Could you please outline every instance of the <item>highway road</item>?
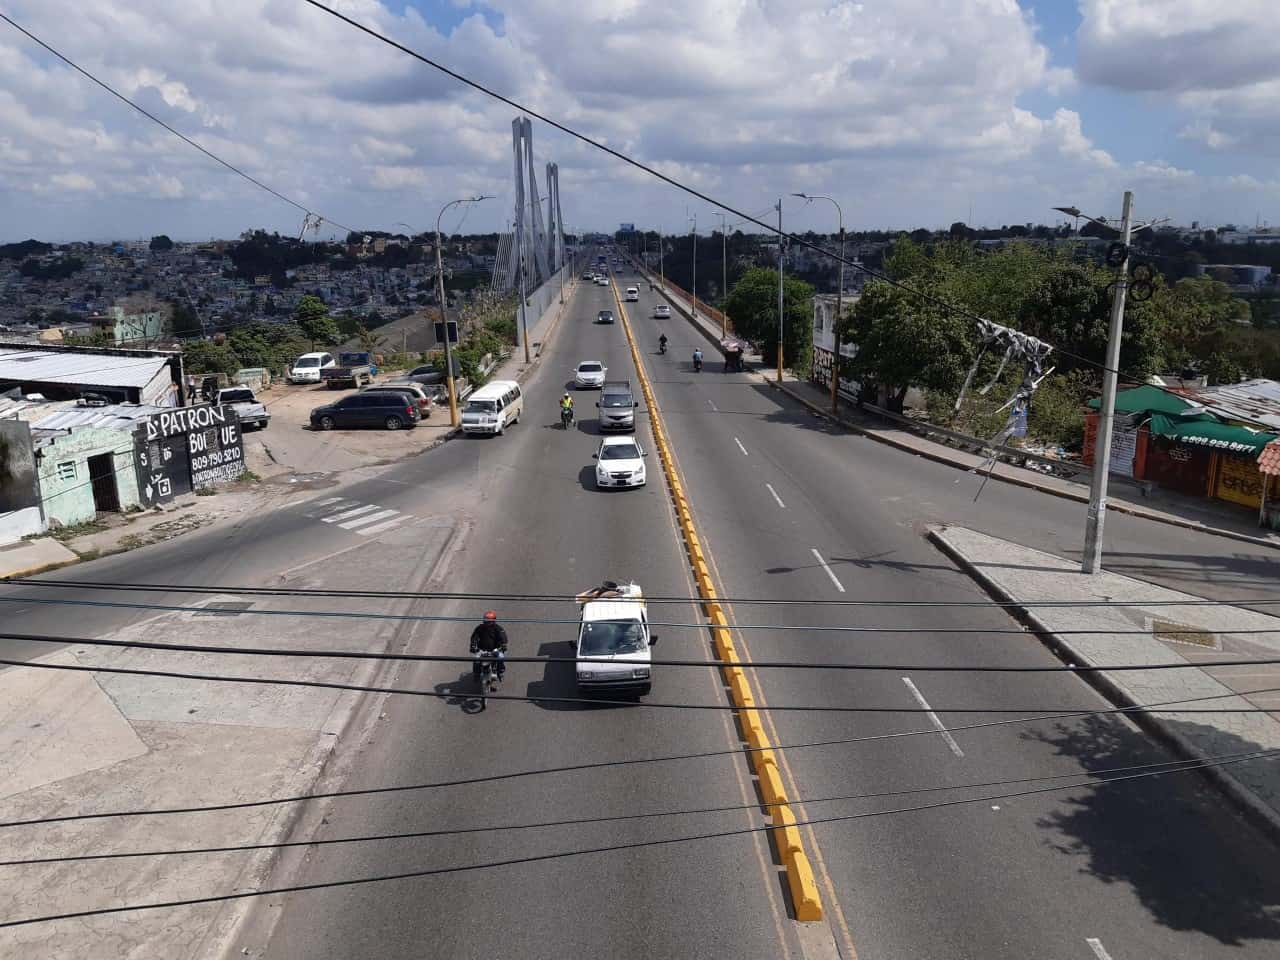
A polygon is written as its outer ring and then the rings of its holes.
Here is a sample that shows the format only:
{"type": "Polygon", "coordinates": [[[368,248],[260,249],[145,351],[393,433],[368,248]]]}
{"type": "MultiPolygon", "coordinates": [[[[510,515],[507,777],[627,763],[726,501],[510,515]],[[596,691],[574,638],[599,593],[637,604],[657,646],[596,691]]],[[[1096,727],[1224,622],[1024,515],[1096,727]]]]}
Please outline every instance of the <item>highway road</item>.
{"type": "MultiPolygon", "coordinates": [[[[1272,957],[1280,935],[1280,867],[1273,844],[1235,814],[1218,793],[1190,777],[884,816],[817,827],[807,835],[828,915],[818,936],[787,918],[786,886],[763,834],[580,856],[259,900],[235,947],[268,958],[580,956],[935,958],[1272,957]]],[[[699,525],[724,596],[801,601],[795,606],[732,604],[740,651],[750,658],[863,662],[1055,664],[1038,643],[1019,635],[953,633],[954,628],[1009,629],[1014,623],[993,607],[889,609],[822,607],[833,599],[983,600],[983,596],[920,536],[924,522],[947,519],[1052,550],[1077,540],[1077,507],[994,483],[975,506],[967,475],[826,428],[822,421],[747,377],[690,369],[695,333],[684,320],[662,321],[672,349],[660,357],[649,291],[630,314],[699,525]],[[845,634],[752,627],[882,625],[885,633],[845,634]]],[[[607,578],[636,578],[650,595],[694,595],[655,455],[646,490],[593,490],[594,393],[579,393],[579,426],[561,431],[555,404],[579,359],[601,359],[615,376],[635,376],[621,327],[591,323],[599,308],[618,309],[607,289],[582,286],[527,386],[525,418],[502,438],[453,441],[428,454],[333,488],[333,495],[417,516],[450,516],[458,530],[445,567],[449,591],[566,594],[607,578]]],[[[802,805],[811,817],[878,811],[976,795],[959,784],[1076,773],[1171,758],[1123,720],[1050,721],[939,736],[926,715],[777,713],[769,721],[778,744],[921,731],[906,739],[784,752],[792,792],[802,798],[946,788],[938,792],[802,805]]],[[[734,750],[739,740],[727,713],[498,703],[478,713],[466,698],[389,698],[378,706],[372,735],[341,747],[336,770],[347,788],[486,776],[560,765],[734,750]]],[[[706,759],[627,765],[311,805],[294,835],[316,839],[751,804],[756,797],[745,759],[729,754],[706,759]]],[[[318,847],[282,859],[272,883],[309,883],[502,860],[768,824],[758,808],[734,812],[318,847]]],[[[53,575],[59,580],[268,584],[283,570],[359,544],[359,535],[317,521],[314,500],[53,575]]],[[[1063,675],[893,674],[803,670],[761,672],[755,682],[766,703],[895,707],[1107,707],[1086,685],[1063,675]]],[[[1133,556],[1166,554],[1174,541],[1226,571],[1242,546],[1113,516],[1110,542],[1133,556]]],[[[139,612],[34,606],[21,611],[24,630],[100,634],[139,618],[139,612]]],[[[718,676],[710,667],[655,670],[654,700],[727,704],[718,676]]],[[[513,654],[568,655],[573,628],[553,623],[511,625],[513,654]]],[[[512,664],[504,692],[572,696],[569,668],[512,664]]],[[[462,668],[430,662],[386,671],[379,682],[463,693],[462,668]]],[[[467,624],[423,624],[404,636],[406,649],[429,654],[466,651],[467,624]]],[[[659,657],[708,657],[708,637],[700,631],[660,627],[659,657]]],[[[572,618],[573,603],[493,603],[503,617],[572,618]]],[[[400,548],[381,570],[390,590],[421,576],[400,548]]],[[[488,603],[412,603],[412,611],[478,618],[488,603]]],[[[654,619],[695,622],[699,609],[681,604],[656,609],[654,619]]],[[[312,585],[338,588],[348,576],[339,555],[312,585]]],[[[145,603],[192,602],[188,595],[146,595],[145,603]]],[[[308,620],[281,619],[281,631],[311,630],[308,620]]],[[[650,447],[647,411],[640,411],[638,439],[650,447]]],[[[944,721],[975,722],[981,714],[940,714],[944,721]]],[[[1262,569],[1239,579],[1266,590],[1262,569]]]]}

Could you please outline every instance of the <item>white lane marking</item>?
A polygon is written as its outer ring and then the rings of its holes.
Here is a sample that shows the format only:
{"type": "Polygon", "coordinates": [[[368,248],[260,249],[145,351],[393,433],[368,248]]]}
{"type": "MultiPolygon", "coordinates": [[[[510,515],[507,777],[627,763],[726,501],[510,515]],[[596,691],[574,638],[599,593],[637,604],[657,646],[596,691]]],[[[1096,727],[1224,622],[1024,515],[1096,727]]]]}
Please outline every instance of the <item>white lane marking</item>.
{"type": "Polygon", "coordinates": [[[366,527],[353,531],[363,536],[368,536],[377,534],[384,531],[408,522],[412,519],[404,515],[401,515],[394,518],[366,527]]]}
{"type": "Polygon", "coordinates": [[[841,593],[845,592],[845,589],[839,580],[835,575],[827,563],[822,557],[816,548],[811,548],[812,553],[835,586],[841,593]]]}
{"type": "Polygon", "coordinates": [[[365,526],[374,523],[384,521],[390,517],[398,515],[399,511],[391,509],[385,509],[378,512],[357,517],[351,520],[337,524],[339,527],[350,530],[365,526]]]}
{"type": "Polygon", "coordinates": [[[1111,956],[1098,938],[1086,938],[1086,943],[1091,949],[1097,958],[1097,960],[1112,960],[1111,956]]]}
{"type": "Polygon", "coordinates": [[[712,400],[708,399],[706,401],[709,405],[712,410],[718,413],[718,409],[712,400]]]}
{"type": "Polygon", "coordinates": [[[765,485],[777,503],[779,507],[785,509],[785,504],[770,483],[766,482],[765,485]]]}
{"type": "Polygon", "coordinates": [[[315,502],[313,506],[323,506],[339,502],[340,502],[345,498],[339,497],[330,497],[315,502]]]}
{"type": "Polygon", "coordinates": [[[737,445],[744,456],[748,455],[747,451],[739,439],[735,437],[734,441],[737,445]]]}
{"type": "Polygon", "coordinates": [[[926,710],[928,718],[939,732],[953,753],[958,757],[963,758],[964,754],[958,744],[910,678],[905,676],[901,678],[920,706],[926,710]]]}
{"type": "Polygon", "coordinates": [[[332,523],[352,518],[356,516],[380,509],[379,505],[366,505],[343,511],[321,519],[323,523],[332,523]]]}

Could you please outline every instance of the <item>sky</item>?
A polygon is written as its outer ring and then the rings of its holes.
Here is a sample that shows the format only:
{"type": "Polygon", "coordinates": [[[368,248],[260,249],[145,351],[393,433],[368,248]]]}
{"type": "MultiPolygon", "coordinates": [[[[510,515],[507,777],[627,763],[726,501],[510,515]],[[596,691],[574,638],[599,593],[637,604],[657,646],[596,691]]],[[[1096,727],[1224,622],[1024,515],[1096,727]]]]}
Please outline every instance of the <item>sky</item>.
{"type": "MultiPolygon", "coordinates": [[[[335,8],[457,71],[747,214],[773,221],[779,196],[786,229],[835,231],[835,206],[790,197],[797,192],[832,196],[851,230],[1057,222],[1054,206],[1074,205],[1095,216],[1118,216],[1124,189],[1135,191],[1135,216],[1214,226],[1280,220],[1280,82],[1272,0],[698,0],[328,0],[335,8]]],[[[474,232],[505,229],[513,214],[511,123],[517,112],[298,0],[7,0],[0,12],[213,153],[327,220],[317,236],[345,235],[345,229],[432,230],[441,205],[460,197],[491,193],[492,199],[446,213],[444,230],[474,232]]],[[[250,228],[300,233],[303,211],[241,179],[139,114],[0,21],[0,241],[233,237],[250,228]]],[[[542,193],[546,161],[559,163],[562,213],[569,228],[613,231],[622,221],[668,232],[719,228],[717,208],[535,120],[532,139],[542,193]]]]}

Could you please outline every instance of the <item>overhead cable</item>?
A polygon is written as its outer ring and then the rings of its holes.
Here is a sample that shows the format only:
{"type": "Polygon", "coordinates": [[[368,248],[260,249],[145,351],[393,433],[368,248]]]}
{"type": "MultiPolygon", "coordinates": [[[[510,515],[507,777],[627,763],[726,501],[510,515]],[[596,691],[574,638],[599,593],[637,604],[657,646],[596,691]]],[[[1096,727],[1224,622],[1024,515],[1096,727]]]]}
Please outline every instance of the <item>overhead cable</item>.
{"type": "Polygon", "coordinates": [[[350,233],[358,232],[330,218],[320,215],[210,151],[134,101],[125,96],[15,21],[5,13],[0,12],[0,17],[35,43],[98,86],[217,163],[261,189],[310,216],[329,223],[350,233]]]}
{"type": "Polygon", "coordinates": [[[1242,761],[1280,757],[1280,750],[1271,749],[1190,759],[1167,761],[1061,774],[821,797],[795,797],[779,801],[762,800],[752,803],[518,823],[503,823],[464,827],[236,845],[107,852],[0,860],[0,868],[74,862],[215,854],[298,847],[312,847],[541,829],[750,811],[788,805],[810,805],[823,803],[846,802],[1006,786],[1055,780],[1084,778],[1079,783],[1058,785],[1060,789],[1082,786],[1097,786],[1118,773],[1159,770],[1174,772],[1199,769],[1208,763],[1227,760],[1242,761]]]}
{"type": "MultiPolygon", "coordinates": [[[[519,603],[565,602],[574,600],[577,591],[553,594],[437,591],[393,591],[235,585],[146,584],[91,580],[52,580],[18,576],[0,578],[0,583],[53,588],[94,589],[137,592],[158,592],[340,598],[474,600],[490,604],[498,602],[519,603]]],[[[1197,598],[1188,599],[1082,600],[1018,600],[1014,601],[851,599],[793,600],[756,597],[721,597],[717,603],[740,605],[826,607],[950,608],[957,607],[1073,608],[1078,607],[1201,606],[1279,605],[1280,597],[1232,601],[1197,598]]],[[[706,600],[697,596],[644,596],[645,604],[703,604],[706,600]]]]}
{"type": "MultiPolygon", "coordinates": [[[[367,877],[327,881],[185,899],[97,908],[0,921],[0,929],[72,919],[216,903],[253,898],[356,886],[400,880],[417,879],[566,859],[574,857],[618,852],[724,838],[756,835],[778,829],[778,825],[773,824],[647,840],[476,863],[431,868],[367,877]]],[[[1057,785],[1004,793],[937,801],[908,807],[798,820],[793,825],[798,827],[847,822],[946,808],[995,800],[1004,800],[1078,789],[1095,789],[1115,783],[1136,781],[1247,762],[1250,757],[1204,762],[1197,766],[1137,773],[1070,785],[1057,785]]]]}
{"type": "MultiPolygon", "coordinates": [[[[893,627],[849,625],[748,624],[735,623],[731,629],[742,631],[763,631],[868,634],[1028,635],[1034,632],[1025,627],[893,627]]],[[[478,617],[425,614],[392,614],[360,611],[250,608],[236,611],[236,616],[308,617],[331,619],[386,620],[395,622],[474,623],[478,617]]],[[[0,603],[13,603],[191,613],[207,612],[212,608],[175,605],[17,596],[0,596],[0,603]]],[[[1057,635],[1151,636],[1151,631],[1142,629],[1062,629],[1053,631],[1057,635]]],[[[503,623],[536,625],[579,626],[579,618],[502,617],[503,623]]],[[[660,621],[649,621],[649,626],[703,631],[711,628],[707,623],[660,621]]],[[[1280,634],[1280,627],[1234,629],[1227,631],[1234,636],[1280,634]]],[[[1163,635],[1202,635],[1209,631],[1197,628],[1161,629],[1163,635]]]]}
{"type": "Polygon", "coordinates": [[[652,757],[591,761],[553,767],[533,768],[436,781],[318,792],[277,797],[178,807],[132,809],[73,814],[60,814],[20,820],[0,821],[0,828],[15,828],[92,820],[211,813],[331,799],[342,799],[452,788],[536,777],[585,772],[610,768],[709,759],[768,751],[776,752],[878,743],[917,737],[978,731],[1060,720],[1089,719],[1155,710],[1187,701],[1166,701],[1127,707],[1114,707],[968,723],[939,727],[931,725],[919,729],[852,737],[761,746],[742,745],[731,748],[652,757]]]}
{"type": "MultiPolygon", "coordinates": [[[[1059,664],[1026,666],[1014,665],[990,665],[863,663],[820,661],[781,661],[651,658],[645,661],[646,666],[714,668],[771,669],[816,669],[861,672],[948,673],[1080,673],[1146,671],[1280,665],[1278,658],[1267,658],[1096,665],[1059,664]]],[[[263,656],[291,658],[453,663],[472,664],[475,658],[469,654],[426,654],[303,648],[223,646],[152,641],[120,640],[0,631],[0,638],[24,642],[241,656],[263,656]]],[[[502,658],[506,664],[550,664],[605,665],[617,663],[611,656],[520,656],[507,654],[502,658]]]]}
{"type": "MultiPolygon", "coordinates": [[[[730,704],[705,704],[593,697],[531,696],[492,692],[485,695],[486,701],[566,704],[631,709],[663,709],[750,713],[790,712],[860,714],[1016,714],[1073,712],[1075,707],[911,707],[774,704],[743,708],[730,704]]],[[[465,692],[376,686],[329,681],[203,674],[186,672],[0,659],[0,665],[32,669],[152,677],[210,682],[288,686],[400,695],[452,700],[465,696],[465,692]]],[[[1236,714],[1275,713],[1274,709],[1257,707],[1203,708],[1166,707],[1161,712],[1184,714],[1236,714]]],[[[1184,699],[1172,703],[1190,703],[1238,698],[1267,693],[1280,693],[1280,686],[1184,699]]]]}

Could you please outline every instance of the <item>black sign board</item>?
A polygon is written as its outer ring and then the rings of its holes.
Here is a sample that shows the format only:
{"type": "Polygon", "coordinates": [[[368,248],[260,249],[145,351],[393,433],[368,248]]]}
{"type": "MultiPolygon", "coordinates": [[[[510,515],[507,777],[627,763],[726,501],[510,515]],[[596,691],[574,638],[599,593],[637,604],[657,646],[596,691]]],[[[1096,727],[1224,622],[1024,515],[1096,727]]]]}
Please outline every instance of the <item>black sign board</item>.
{"type": "Polygon", "coordinates": [[[241,429],[235,411],[228,407],[207,405],[177,408],[150,416],[135,434],[135,458],[141,499],[146,506],[172,501],[175,497],[218,482],[235,479],[245,471],[241,429]]]}
{"type": "MultiPolygon", "coordinates": [[[[448,322],[449,342],[456,345],[459,341],[459,330],[457,321],[451,320],[448,322]]],[[[443,321],[434,321],[435,337],[437,343],[443,344],[445,340],[445,326],[443,321]]]]}

